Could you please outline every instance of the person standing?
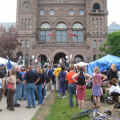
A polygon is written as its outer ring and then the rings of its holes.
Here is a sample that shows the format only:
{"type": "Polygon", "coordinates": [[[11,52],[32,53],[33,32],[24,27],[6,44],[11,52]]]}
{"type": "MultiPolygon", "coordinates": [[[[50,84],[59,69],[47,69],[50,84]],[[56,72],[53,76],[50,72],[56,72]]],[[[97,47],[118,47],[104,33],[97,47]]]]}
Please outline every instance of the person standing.
{"type": "Polygon", "coordinates": [[[26,89],[27,100],[28,106],[27,104],[26,108],[31,108],[31,102],[33,106],[34,109],[36,107],[35,100],[35,86],[39,80],[40,79],[39,75],[35,72],[34,73],[33,68],[30,64],[28,68],[30,69],[28,70],[30,71],[26,72],[24,79],[24,81],[26,89]]]}
{"type": "MultiPolygon", "coordinates": [[[[1,103],[2,96],[5,92],[5,87],[4,78],[4,74],[0,72],[0,101],[1,103]]],[[[3,109],[0,109],[0,113],[2,110],[3,109]]]]}
{"type": "Polygon", "coordinates": [[[73,94],[77,95],[76,94],[76,84],[72,78],[72,77],[75,73],[74,70],[74,66],[72,65],[70,66],[70,70],[66,75],[66,80],[68,80],[68,84],[69,98],[69,103],[70,107],[73,107],[74,106],[73,101],[73,94]]]}
{"type": "Polygon", "coordinates": [[[18,66],[15,67],[16,71],[16,90],[14,96],[14,107],[20,107],[20,104],[17,103],[18,98],[20,94],[20,92],[22,88],[22,83],[21,85],[22,81],[22,77],[20,73],[20,67],[18,66]]]}
{"type": "Polygon", "coordinates": [[[59,72],[61,72],[60,64],[58,64],[56,69],[55,70],[53,74],[55,75],[56,79],[56,91],[60,90],[59,89],[59,79],[58,78],[59,72]]]}
{"type": "Polygon", "coordinates": [[[42,80],[43,78],[42,71],[41,67],[37,67],[37,74],[39,75],[40,79],[37,83],[36,86],[37,84],[37,95],[38,101],[38,105],[42,104],[43,102],[42,89],[42,80]]]}
{"type": "Polygon", "coordinates": [[[9,73],[10,73],[10,75],[7,79],[7,90],[8,88],[7,97],[7,109],[11,110],[9,111],[14,111],[14,95],[16,87],[16,71],[13,69],[11,69],[9,73]]]}
{"type": "Polygon", "coordinates": [[[108,79],[112,80],[114,78],[118,79],[117,73],[117,69],[115,64],[112,64],[110,69],[109,72],[110,78],[108,79]]]}
{"type": "Polygon", "coordinates": [[[90,80],[91,78],[92,80],[92,76],[91,76],[86,73],[84,73],[84,69],[85,68],[81,67],[79,68],[79,72],[72,76],[73,80],[77,83],[76,90],[77,91],[76,94],[77,99],[78,103],[78,109],[83,109],[85,98],[86,84],[86,82],[90,80]],[[77,80],[74,79],[77,77],[77,80]],[[85,78],[88,77],[87,79],[85,78]]]}
{"type": "Polygon", "coordinates": [[[93,79],[92,84],[93,84],[92,88],[92,92],[94,103],[96,104],[97,102],[97,106],[95,104],[94,106],[93,108],[97,108],[95,107],[100,108],[100,103],[101,89],[101,81],[105,80],[106,78],[107,80],[107,76],[106,76],[102,74],[101,75],[98,67],[94,67],[93,79]]]}
{"type": "Polygon", "coordinates": [[[26,92],[24,82],[24,75],[25,77],[24,69],[22,68],[20,73],[22,77],[22,88],[20,94],[20,98],[18,99],[22,100],[22,96],[23,94],[23,99],[26,100],[26,92]]]}
{"type": "Polygon", "coordinates": [[[46,74],[49,80],[50,80],[47,84],[47,89],[48,91],[51,90],[52,86],[51,88],[52,84],[53,71],[50,66],[49,64],[46,71],[46,74]]]}
{"type": "Polygon", "coordinates": [[[58,76],[59,80],[59,91],[58,98],[60,98],[62,92],[62,98],[63,98],[67,97],[65,95],[66,87],[65,80],[66,76],[65,67],[62,67],[62,71],[60,72],[58,76]]]}

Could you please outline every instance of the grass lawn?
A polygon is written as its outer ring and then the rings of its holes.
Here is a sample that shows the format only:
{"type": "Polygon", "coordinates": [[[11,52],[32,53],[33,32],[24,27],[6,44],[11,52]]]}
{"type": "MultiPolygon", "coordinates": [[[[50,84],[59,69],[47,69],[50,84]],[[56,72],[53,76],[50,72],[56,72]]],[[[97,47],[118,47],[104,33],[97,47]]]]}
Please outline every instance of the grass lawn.
{"type": "MultiPolygon", "coordinates": [[[[58,93],[56,93],[54,97],[55,97],[55,99],[52,105],[51,106],[50,110],[50,114],[46,116],[45,115],[45,120],[70,120],[70,118],[71,116],[80,112],[84,110],[79,110],[77,105],[76,107],[76,100],[75,95],[73,96],[74,100],[73,99],[74,103],[74,107],[70,108],[69,105],[69,95],[67,91],[66,90],[66,95],[67,97],[63,99],[61,98],[62,99],[58,99],[58,93]]],[[[90,99],[91,98],[92,90],[93,89],[86,89],[86,99],[90,99]]],[[[89,120],[89,119],[88,117],[85,117],[81,118],[81,120],[89,120]]]]}

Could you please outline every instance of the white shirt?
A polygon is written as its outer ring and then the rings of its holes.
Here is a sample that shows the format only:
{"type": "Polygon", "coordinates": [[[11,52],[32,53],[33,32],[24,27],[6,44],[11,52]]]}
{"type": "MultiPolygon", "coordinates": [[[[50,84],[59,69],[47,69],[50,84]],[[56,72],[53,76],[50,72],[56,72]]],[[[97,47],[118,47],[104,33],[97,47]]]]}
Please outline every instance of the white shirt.
{"type": "Polygon", "coordinates": [[[120,93],[120,88],[118,84],[116,85],[118,86],[112,86],[114,85],[111,86],[109,91],[110,93],[115,92],[116,92],[120,93]]]}

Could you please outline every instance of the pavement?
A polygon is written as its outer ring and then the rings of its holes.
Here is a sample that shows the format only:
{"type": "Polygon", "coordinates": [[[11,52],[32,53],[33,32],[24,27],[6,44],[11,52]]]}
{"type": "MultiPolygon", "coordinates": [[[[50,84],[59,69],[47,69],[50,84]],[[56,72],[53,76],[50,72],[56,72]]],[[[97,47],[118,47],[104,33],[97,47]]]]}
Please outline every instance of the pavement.
{"type": "MultiPolygon", "coordinates": [[[[3,96],[0,104],[0,109],[2,109],[2,112],[0,112],[0,120],[31,120],[40,107],[42,105],[38,106],[35,107],[37,108],[30,108],[32,109],[25,108],[27,105],[27,100],[21,100],[23,101],[18,100],[18,103],[22,106],[20,107],[15,107],[15,111],[12,111],[6,110],[7,105],[6,102],[6,96],[3,96]]],[[[48,98],[46,97],[51,93],[47,91],[47,96],[44,97],[46,98],[44,99],[48,98]]],[[[36,102],[36,106],[38,103],[36,100],[36,102]]]]}

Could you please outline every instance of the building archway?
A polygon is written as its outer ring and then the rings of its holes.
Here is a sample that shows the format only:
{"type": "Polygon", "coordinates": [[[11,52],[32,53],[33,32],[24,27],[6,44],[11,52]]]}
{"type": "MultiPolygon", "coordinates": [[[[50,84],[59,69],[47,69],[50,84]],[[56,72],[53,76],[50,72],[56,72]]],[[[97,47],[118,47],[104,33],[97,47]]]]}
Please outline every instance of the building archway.
{"type": "Polygon", "coordinates": [[[47,58],[44,54],[40,54],[42,55],[39,55],[38,60],[40,58],[42,60],[40,60],[43,67],[44,63],[48,62],[47,59],[47,58]]]}
{"type": "Polygon", "coordinates": [[[76,55],[74,59],[74,63],[76,63],[84,61],[83,58],[83,56],[81,55],[76,55]]]}
{"type": "Polygon", "coordinates": [[[61,57],[62,58],[66,61],[66,54],[61,52],[60,52],[56,54],[54,58],[54,64],[58,64],[61,57]]]}

